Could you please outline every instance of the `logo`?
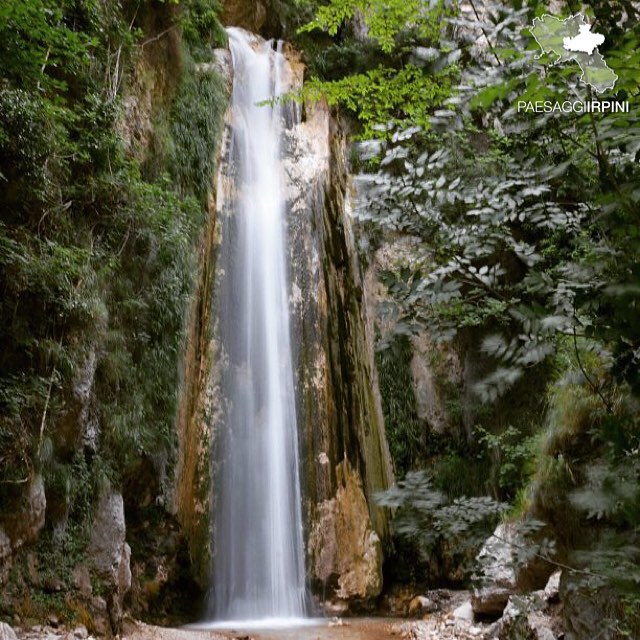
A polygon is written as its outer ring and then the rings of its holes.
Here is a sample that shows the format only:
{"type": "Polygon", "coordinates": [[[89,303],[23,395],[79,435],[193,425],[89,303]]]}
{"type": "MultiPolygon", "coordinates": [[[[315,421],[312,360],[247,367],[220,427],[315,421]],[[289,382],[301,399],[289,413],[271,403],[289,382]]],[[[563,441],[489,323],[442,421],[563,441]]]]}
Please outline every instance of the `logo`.
{"type": "MultiPolygon", "coordinates": [[[[618,76],[608,65],[604,57],[597,48],[605,42],[605,35],[591,31],[591,26],[581,13],[562,19],[547,14],[534,19],[530,31],[543,54],[548,54],[553,60],[552,64],[576,63],[581,71],[580,81],[589,86],[598,94],[611,90],[615,87],[618,76]]],[[[556,112],[569,113],[612,113],[629,112],[629,103],[615,100],[594,100],[588,101],[517,101],[517,111],[541,113],[552,113],[556,112]]]]}
{"type": "Polygon", "coordinates": [[[603,35],[591,32],[591,27],[582,14],[577,14],[563,20],[546,14],[540,18],[535,18],[530,31],[543,53],[549,53],[554,59],[554,65],[571,61],[576,62],[580,68],[581,72],[580,80],[591,87],[598,93],[613,89],[618,77],[608,66],[598,47],[604,43],[605,39],[603,35]]]}

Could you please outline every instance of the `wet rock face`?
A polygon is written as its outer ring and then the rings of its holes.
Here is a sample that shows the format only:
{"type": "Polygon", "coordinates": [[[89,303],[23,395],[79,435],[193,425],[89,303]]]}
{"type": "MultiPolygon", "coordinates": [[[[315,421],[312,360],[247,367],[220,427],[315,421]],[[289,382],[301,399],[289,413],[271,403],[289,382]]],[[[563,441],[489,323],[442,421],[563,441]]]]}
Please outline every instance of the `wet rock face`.
{"type": "MultiPolygon", "coordinates": [[[[344,140],[324,103],[298,105],[292,102],[285,104],[281,144],[286,205],[292,342],[293,346],[308,570],[312,584],[328,598],[372,598],[381,590],[382,543],[388,535],[388,513],[375,505],[373,495],[392,483],[392,469],[385,437],[373,355],[372,330],[367,318],[366,299],[352,235],[345,196],[347,188],[344,140]]],[[[211,540],[204,490],[215,499],[216,489],[208,455],[217,427],[219,412],[224,401],[219,388],[220,368],[225,366],[224,357],[219,357],[215,336],[215,300],[210,299],[216,279],[216,258],[221,237],[215,214],[233,199],[231,181],[220,171],[210,207],[210,221],[201,259],[201,278],[192,311],[186,351],[185,382],[178,423],[179,448],[174,509],[189,541],[191,557],[205,585],[210,565],[206,557],[211,540]]],[[[257,30],[261,18],[259,6],[225,4],[225,22],[257,30]],[[236,9],[248,14],[230,19],[236,9]]],[[[304,68],[298,55],[285,44],[284,51],[290,64],[282,79],[288,89],[301,86],[304,68]]],[[[228,153],[228,134],[224,137],[221,154],[228,153]]],[[[213,65],[227,64],[220,55],[213,65]]]]}
{"type": "Polygon", "coordinates": [[[322,503],[318,510],[319,515],[314,524],[308,542],[312,574],[326,586],[332,587],[338,599],[347,600],[353,598],[366,599],[378,595],[382,586],[382,551],[379,537],[371,527],[367,505],[359,476],[351,469],[348,462],[344,461],[337,470],[341,485],[338,490],[335,497],[322,503]]]}
{"type": "MultiPolygon", "coordinates": [[[[182,378],[183,382],[177,422],[178,452],[173,496],[169,507],[179,523],[188,545],[188,553],[194,579],[202,590],[206,590],[209,578],[211,557],[211,532],[210,511],[213,492],[212,481],[211,450],[216,430],[211,426],[216,423],[222,404],[219,388],[219,372],[214,361],[216,352],[213,301],[218,251],[220,241],[217,214],[220,191],[224,186],[219,175],[211,177],[212,187],[207,200],[207,221],[199,243],[197,285],[191,302],[183,360],[182,378]]],[[[230,50],[216,49],[211,62],[196,65],[196,73],[219,73],[223,77],[229,96],[232,88],[233,74],[230,50]]],[[[216,150],[218,159],[229,151],[223,147],[229,144],[227,135],[216,150]]],[[[231,114],[227,110],[226,125],[231,114]]]]}
{"type": "MultiPolygon", "coordinates": [[[[282,145],[287,201],[291,326],[296,372],[301,465],[306,526],[308,568],[312,582],[326,597],[368,599],[378,594],[381,588],[381,542],[388,536],[388,514],[376,506],[373,495],[391,484],[393,475],[385,436],[373,354],[372,328],[368,318],[366,296],[350,223],[344,141],[325,103],[304,104],[304,118],[298,121],[296,105],[289,105],[282,145]]],[[[291,51],[292,61],[292,87],[301,82],[302,68],[291,51]]]]}
{"type": "Polygon", "coordinates": [[[255,33],[260,33],[267,17],[267,8],[264,2],[257,0],[248,1],[244,0],[224,0],[222,4],[223,8],[221,19],[223,24],[229,26],[239,26],[255,33]]]}
{"type": "Polygon", "coordinates": [[[441,385],[439,378],[444,377],[446,382],[452,385],[459,385],[462,377],[461,367],[457,354],[452,350],[433,344],[424,332],[412,338],[413,354],[410,365],[418,417],[426,423],[431,431],[438,434],[446,433],[452,427],[441,385]],[[433,363],[436,359],[441,361],[439,369],[435,367],[433,363]]]}
{"type": "MultiPolygon", "coordinates": [[[[307,559],[311,582],[325,597],[345,600],[374,598],[381,590],[382,542],[388,535],[388,514],[376,506],[372,496],[392,483],[392,470],[385,436],[373,357],[371,329],[367,319],[366,302],[345,199],[347,184],[344,141],[325,103],[299,105],[289,101],[283,108],[283,131],[281,141],[286,208],[292,343],[294,360],[307,559]]],[[[285,45],[284,50],[290,64],[282,77],[286,90],[301,86],[304,68],[298,54],[285,45]]],[[[219,405],[223,401],[218,390],[216,369],[224,365],[224,359],[214,357],[205,387],[219,405]]],[[[228,178],[219,174],[216,187],[217,209],[233,199],[228,178]]],[[[206,360],[196,355],[206,349],[216,353],[215,342],[203,343],[193,349],[198,372],[209,371],[206,360]]],[[[179,483],[176,503],[184,506],[187,493],[179,483]]],[[[179,463],[179,478],[195,467],[193,463],[179,463]]],[[[200,442],[197,432],[189,437],[180,435],[180,442],[200,442]]],[[[239,20],[233,23],[256,28],[239,20]]],[[[209,320],[201,317],[200,327],[209,320]]],[[[208,283],[216,281],[213,273],[208,283]]]]}

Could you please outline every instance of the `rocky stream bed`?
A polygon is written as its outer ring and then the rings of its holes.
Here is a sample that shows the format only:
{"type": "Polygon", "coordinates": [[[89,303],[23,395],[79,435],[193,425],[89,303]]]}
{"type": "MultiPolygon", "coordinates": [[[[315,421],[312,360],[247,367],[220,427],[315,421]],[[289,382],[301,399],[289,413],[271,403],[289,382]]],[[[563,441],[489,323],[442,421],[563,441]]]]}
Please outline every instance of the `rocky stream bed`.
{"type": "MultiPolygon", "coordinates": [[[[317,624],[282,629],[264,630],[244,629],[240,626],[224,630],[212,630],[192,628],[173,628],[156,626],[126,618],[121,640],[472,640],[507,640],[515,632],[533,640],[555,640],[563,636],[558,628],[557,593],[554,580],[547,590],[521,596],[511,595],[501,617],[497,620],[483,619],[473,612],[474,593],[467,591],[437,590],[412,598],[406,610],[412,617],[363,617],[359,618],[337,617],[316,620],[317,624]]],[[[52,625],[37,626],[27,629],[0,623],[0,640],[96,640],[82,624],[71,629],[58,628],[52,625]]]]}

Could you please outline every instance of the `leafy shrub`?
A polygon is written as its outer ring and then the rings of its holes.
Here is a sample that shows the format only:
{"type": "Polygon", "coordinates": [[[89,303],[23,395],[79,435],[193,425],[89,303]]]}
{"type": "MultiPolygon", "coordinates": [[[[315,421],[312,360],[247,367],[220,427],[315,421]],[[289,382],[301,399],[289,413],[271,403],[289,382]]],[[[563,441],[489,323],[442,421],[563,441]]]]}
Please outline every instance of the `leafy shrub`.
{"type": "Polygon", "coordinates": [[[506,510],[507,505],[498,502],[487,496],[477,497],[462,497],[450,499],[443,493],[434,488],[433,481],[429,474],[423,471],[409,473],[392,488],[377,495],[378,504],[397,510],[393,520],[393,528],[396,535],[415,540],[424,558],[442,562],[447,555],[452,556],[460,563],[468,562],[470,553],[476,550],[489,534],[497,519],[506,510]]]}
{"type": "MultiPolygon", "coordinates": [[[[162,475],[173,459],[178,372],[189,296],[192,290],[199,233],[206,218],[206,199],[214,169],[214,150],[220,137],[226,94],[222,80],[212,72],[198,75],[191,59],[166,127],[170,133],[158,172],[144,178],[136,162],[127,158],[117,129],[123,113],[118,94],[122,75],[131,74],[132,48],[143,35],[121,5],[82,0],[69,3],[18,0],[0,7],[0,49],[4,64],[0,72],[0,318],[5,329],[0,339],[0,458],[3,463],[0,490],[3,508],[11,509],[10,499],[34,471],[42,468],[50,495],[76,524],[85,519],[99,488],[81,481],[82,495],[76,493],[69,479],[87,473],[119,484],[137,456],[150,455],[162,475]],[[89,411],[101,426],[97,450],[70,457],[62,426],[75,402],[74,389],[89,353],[97,353],[96,377],[89,411]]],[[[182,9],[191,45],[214,46],[209,28],[215,25],[215,3],[201,1],[182,9]]],[[[174,30],[179,9],[162,12],[162,19],[174,30]]]]}
{"type": "Polygon", "coordinates": [[[496,434],[491,433],[481,427],[477,428],[479,443],[487,449],[495,470],[495,476],[492,480],[495,485],[496,494],[501,495],[506,500],[512,501],[520,489],[524,487],[535,469],[536,453],[539,447],[539,437],[536,433],[532,436],[524,436],[521,431],[512,426],[508,426],[503,432],[496,434]]]}

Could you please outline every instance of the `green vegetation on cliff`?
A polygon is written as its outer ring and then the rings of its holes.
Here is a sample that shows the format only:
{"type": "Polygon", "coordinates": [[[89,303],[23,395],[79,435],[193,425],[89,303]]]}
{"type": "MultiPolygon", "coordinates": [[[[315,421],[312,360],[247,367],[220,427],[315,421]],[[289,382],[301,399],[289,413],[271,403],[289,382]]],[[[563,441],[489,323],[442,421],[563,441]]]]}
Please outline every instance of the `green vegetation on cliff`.
{"type": "Polygon", "coordinates": [[[44,475],[47,509],[42,558],[58,553],[60,580],[70,580],[69,563],[80,562],[97,499],[106,486],[129,490],[125,505],[134,521],[148,499],[149,518],[156,502],[168,500],[177,446],[175,425],[188,306],[197,272],[198,244],[207,214],[207,201],[227,97],[225,84],[214,70],[197,71],[195,61],[212,61],[212,49],[225,41],[216,3],[199,0],[184,3],[100,2],[93,0],[17,0],[0,5],[0,325],[0,521],[14,544],[9,517],[21,509],[24,491],[36,474],[44,475]]]}
{"type": "MultiPolygon", "coordinates": [[[[362,223],[378,247],[403,236],[412,239],[382,275],[398,317],[398,339],[384,338],[396,350],[379,358],[383,399],[396,466],[402,471],[432,461],[431,478],[412,491],[429,495],[449,464],[456,470],[448,478],[475,476],[478,460],[484,465],[485,481],[476,483],[476,491],[510,500],[518,517],[541,519],[545,528],[533,538],[553,537],[558,548],[548,563],[549,573],[557,561],[566,564],[566,611],[580,592],[610,625],[607,638],[638,634],[640,593],[637,576],[640,426],[637,419],[640,388],[638,298],[640,289],[639,94],[639,15],[632,5],[602,1],[583,7],[567,2],[566,13],[582,11],[606,38],[601,51],[620,79],[607,99],[629,101],[628,113],[519,114],[516,101],[589,101],[597,98],[577,77],[571,65],[553,66],[535,58],[537,52],[528,30],[534,17],[550,11],[544,3],[486,3],[462,12],[447,4],[435,28],[430,18],[443,8],[436,4],[409,19],[413,4],[334,1],[320,8],[307,29],[323,29],[334,39],[318,58],[337,47],[352,46],[352,57],[370,68],[341,68],[321,82],[330,99],[360,116],[366,136],[378,136],[378,154],[368,151],[365,165],[376,172],[359,210],[362,223]],[[449,404],[450,443],[444,446],[417,431],[408,355],[398,357],[398,344],[413,344],[406,333],[448,343],[458,352],[462,372],[457,391],[441,372],[437,387],[449,404]],[[381,93],[361,76],[395,53],[403,52],[401,73],[421,59],[420,68],[433,79],[451,69],[450,82],[439,95],[425,91],[420,82],[405,75],[404,93],[414,95],[405,109],[393,104],[393,89],[381,93]],[[411,106],[423,96],[428,125],[413,116],[411,106]],[[391,106],[391,111],[372,110],[367,97],[391,106]],[[468,446],[454,444],[461,434],[468,446]]],[[[422,517],[442,517],[441,505],[431,502],[422,517]]],[[[410,483],[403,487],[402,500],[412,505],[410,483]]]]}

